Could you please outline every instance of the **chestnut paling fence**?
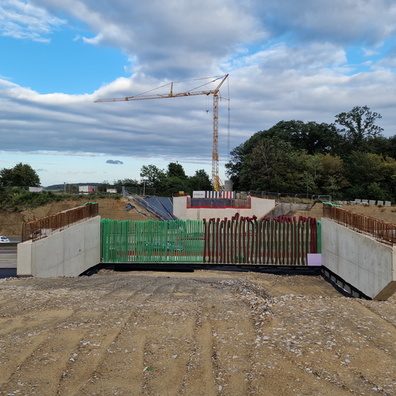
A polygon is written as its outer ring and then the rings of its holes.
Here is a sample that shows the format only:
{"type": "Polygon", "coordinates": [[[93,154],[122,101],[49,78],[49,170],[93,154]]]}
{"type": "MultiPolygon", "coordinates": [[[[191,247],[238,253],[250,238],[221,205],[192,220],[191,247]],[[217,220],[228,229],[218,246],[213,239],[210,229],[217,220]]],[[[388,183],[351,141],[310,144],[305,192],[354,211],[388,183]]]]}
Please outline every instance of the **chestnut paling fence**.
{"type": "Polygon", "coordinates": [[[38,219],[23,223],[22,230],[22,242],[31,239],[35,240],[47,236],[51,231],[63,229],[77,222],[88,218],[97,216],[99,211],[99,205],[96,203],[89,202],[77,208],[71,209],[38,219]]]}
{"type": "Polygon", "coordinates": [[[302,266],[307,265],[307,253],[320,253],[320,223],[316,219],[308,218],[283,217],[276,219],[269,218],[261,219],[235,216],[231,219],[152,221],[120,221],[103,219],[101,223],[102,245],[102,261],[106,263],[191,263],[224,264],[279,265],[289,265],[302,266]]]}

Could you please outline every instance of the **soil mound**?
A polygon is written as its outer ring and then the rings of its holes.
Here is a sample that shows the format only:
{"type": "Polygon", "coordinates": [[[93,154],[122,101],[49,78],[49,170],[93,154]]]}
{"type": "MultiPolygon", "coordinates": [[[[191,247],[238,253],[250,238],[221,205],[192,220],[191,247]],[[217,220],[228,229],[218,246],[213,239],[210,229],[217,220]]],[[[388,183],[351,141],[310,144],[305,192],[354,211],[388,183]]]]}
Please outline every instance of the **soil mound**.
{"type": "MultiPolygon", "coordinates": [[[[22,223],[42,218],[62,211],[80,206],[88,201],[87,197],[77,197],[74,199],[70,199],[59,202],[55,202],[34,209],[30,209],[19,212],[0,212],[0,235],[17,236],[21,234],[22,227],[22,223]]],[[[127,198],[116,199],[112,198],[101,198],[94,201],[99,203],[99,215],[103,218],[115,220],[137,220],[141,221],[148,220],[157,220],[157,218],[140,206],[137,202],[133,201],[132,204],[139,210],[133,209],[127,212],[125,209],[126,204],[129,202],[127,198]]]]}

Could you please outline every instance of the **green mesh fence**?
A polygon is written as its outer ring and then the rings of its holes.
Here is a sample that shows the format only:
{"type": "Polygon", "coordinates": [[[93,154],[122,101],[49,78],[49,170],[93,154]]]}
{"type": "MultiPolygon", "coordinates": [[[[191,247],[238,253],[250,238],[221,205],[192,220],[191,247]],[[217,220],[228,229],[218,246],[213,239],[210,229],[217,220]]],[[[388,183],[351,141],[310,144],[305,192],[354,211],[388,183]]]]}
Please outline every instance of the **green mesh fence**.
{"type": "Polygon", "coordinates": [[[102,258],[103,262],[112,263],[126,263],[130,262],[149,263],[176,263],[180,262],[187,263],[203,263],[204,239],[204,226],[202,221],[196,220],[150,221],[122,221],[103,219],[101,223],[102,230],[102,258]]]}

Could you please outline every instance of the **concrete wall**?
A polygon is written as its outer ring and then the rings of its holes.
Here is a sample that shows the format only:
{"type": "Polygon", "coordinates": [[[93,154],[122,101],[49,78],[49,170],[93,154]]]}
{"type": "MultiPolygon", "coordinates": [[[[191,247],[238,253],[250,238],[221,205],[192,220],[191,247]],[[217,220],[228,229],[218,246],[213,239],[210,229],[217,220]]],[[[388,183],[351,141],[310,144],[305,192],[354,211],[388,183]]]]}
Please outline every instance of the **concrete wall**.
{"type": "Polygon", "coordinates": [[[291,203],[290,202],[284,203],[277,203],[276,207],[267,214],[268,217],[278,217],[282,215],[286,215],[290,212],[295,211],[306,211],[310,210],[312,205],[311,204],[291,203]]]}
{"type": "Polygon", "coordinates": [[[251,208],[187,208],[187,196],[173,197],[173,213],[178,219],[187,220],[198,220],[214,218],[218,218],[222,219],[226,217],[229,218],[233,217],[237,213],[243,217],[254,217],[252,216],[262,217],[272,210],[275,206],[275,200],[253,197],[251,197],[251,208]]]}
{"type": "Polygon", "coordinates": [[[322,217],[322,264],[331,271],[369,297],[378,300],[385,300],[396,292],[396,261],[395,248],[379,242],[369,236],[358,233],[328,219],[322,217]]]}
{"type": "Polygon", "coordinates": [[[31,240],[18,244],[17,253],[17,276],[23,276],[46,277],[69,276],[73,277],[79,275],[88,269],[100,263],[100,216],[85,220],[75,224],[61,231],[55,231],[50,235],[42,239],[33,242],[31,240]]]}

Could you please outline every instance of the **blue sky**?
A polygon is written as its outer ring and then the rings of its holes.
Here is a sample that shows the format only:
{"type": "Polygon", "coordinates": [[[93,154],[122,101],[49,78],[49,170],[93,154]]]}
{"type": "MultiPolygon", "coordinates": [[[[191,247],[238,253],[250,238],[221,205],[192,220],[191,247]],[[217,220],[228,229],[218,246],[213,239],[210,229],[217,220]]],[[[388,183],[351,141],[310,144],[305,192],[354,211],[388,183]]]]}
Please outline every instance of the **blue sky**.
{"type": "Polygon", "coordinates": [[[72,95],[92,92],[102,84],[110,82],[121,76],[127,77],[129,75],[124,69],[128,58],[117,49],[108,47],[99,47],[84,43],[82,39],[76,38],[76,32],[67,30],[64,26],[61,31],[56,32],[49,43],[33,42],[26,40],[17,40],[7,37],[0,38],[0,45],[7,55],[0,59],[1,74],[19,85],[30,88],[42,94],[60,92],[72,95]]]}
{"type": "MultiPolygon", "coordinates": [[[[333,122],[336,114],[366,105],[383,116],[380,122],[386,137],[395,135],[396,113],[393,107],[396,102],[395,77],[396,62],[395,37],[396,4],[390,0],[309,0],[247,1],[227,0],[148,0],[144,2],[124,0],[62,0],[0,0],[0,168],[9,168],[20,162],[29,163],[39,174],[43,184],[111,181],[126,178],[139,178],[141,166],[153,164],[164,170],[168,163],[178,161],[191,177],[198,169],[205,169],[210,176],[212,141],[211,98],[201,97],[132,102],[94,103],[94,99],[131,96],[174,81],[183,81],[206,76],[230,75],[220,94],[225,99],[230,95],[231,111],[228,115],[228,100],[220,100],[219,135],[220,169],[224,180],[224,164],[229,158],[228,151],[245,141],[257,131],[269,128],[281,120],[333,122]]],[[[198,85],[192,81],[178,84],[175,89],[182,91],[198,85]]]]}

